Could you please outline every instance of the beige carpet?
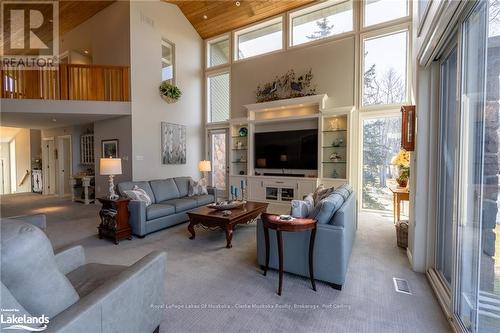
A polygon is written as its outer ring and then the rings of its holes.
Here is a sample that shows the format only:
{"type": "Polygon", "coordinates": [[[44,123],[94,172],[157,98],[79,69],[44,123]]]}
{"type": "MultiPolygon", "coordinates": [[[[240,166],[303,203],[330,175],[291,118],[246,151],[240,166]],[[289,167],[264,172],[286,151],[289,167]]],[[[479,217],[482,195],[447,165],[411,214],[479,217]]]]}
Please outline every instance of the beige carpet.
{"type": "Polygon", "coordinates": [[[390,214],[383,216],[373,213],[360,213],[359,226],[344,289],[340,292],[323,283],[317,283],[318,292],[311,291],[308,279],[285,274],[283,297],[276,296],[277,274],[273,270],[264,278],[256,264],[255,224],[236,228],[232,249],[225,249],[225,237],[223,233],[199,230],[196,240],[189,240],[185,224],[157,232],[142,239],[124,240],[118,246],[96,237],[99,207],[94,205],[86,206],[53,197],[44,198],[36,194],[2,196],[0,207],[2,216],[36,213],[46,213],[48,218],[48,235],[56,248],[72,244],[84,245],[89,261],[129,265],[153,250],[164,250],[168,252],[165,307],[165,313],[160,332],[444,332],[450,329],[424,275],[415,273],[410,269],[405,252],[396,247],[395,233],[390,214]],[[408,279],[413,295],[395,293],[392,280],[393,276],[408,279]]]}

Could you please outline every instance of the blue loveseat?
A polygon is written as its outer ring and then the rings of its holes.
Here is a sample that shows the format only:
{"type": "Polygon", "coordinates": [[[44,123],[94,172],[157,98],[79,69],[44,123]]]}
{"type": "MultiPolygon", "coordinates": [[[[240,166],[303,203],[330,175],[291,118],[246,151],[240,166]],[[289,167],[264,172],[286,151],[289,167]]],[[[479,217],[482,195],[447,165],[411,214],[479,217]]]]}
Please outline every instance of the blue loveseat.
{"type": "MultiPolygon", "coordinates": [[[[342,204],[331,217],[326,210],[331,209],[331,197],[324,198],[321,203],[314,208],[319,210],[314,252],[314,273],[315,279],[329,283],[333,287],[340,290],[345,281],[345,277],[357,227],[356,194],[351,191],[346,199],[342,199],[342,204]]],[[[283,232],[284,271],[309,278],[308,255],[310,232],[283,232]]],[[[265,264],[265,241],[262,221],[259,220],[257,226],[257,249],[258,263],[262,268],[265,264]]],[[[276,234],[275,230],[269,230],[270,242],[270,257],[269,268],[278,269],[278,260],[276,234]]]]}
{"type": "Polygon", "coordinates": [[[189,184],[191,177],[177,177],[171,178],[147,181],[136,181],[122,182],[118,184],[118,190],[121,196],[126,196],[124,191],[130,190],[137,186],[145,191],[152,200],[152,204],[148,206],[142,201],[132,200],[129,204],[129,223],[132,229],[132,233],[141,238],[150,233],[184,222],[188,221],[187,211],[216,201],[216,189],[209,186],[207,195],[188,196],[189,184]]]}

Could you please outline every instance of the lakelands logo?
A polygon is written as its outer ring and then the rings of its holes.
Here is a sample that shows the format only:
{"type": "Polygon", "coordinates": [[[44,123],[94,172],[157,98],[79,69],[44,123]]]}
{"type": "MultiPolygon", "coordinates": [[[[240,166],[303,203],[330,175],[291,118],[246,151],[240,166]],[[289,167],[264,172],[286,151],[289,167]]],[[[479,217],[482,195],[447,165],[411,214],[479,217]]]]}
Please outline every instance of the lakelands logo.
{"type": "Polygon", "coordinates": [[[54,66],[57,59],[59,42],[58,5],[58,1],[2,1],[1,6],[1,45],[0,54],[3,67],[21,67],[24,69],[38,69],[42,67],[54,66]]]}
{"type": "Polygon", "coordinates": [[[0,320],[1,330],[25,330],[34,332],[38,332],[46,330],[49,322],[49,317],[43,315],[38,317],[26,315],[19,315],[15,313],[16,312],[20,312],[16,309],[12,309],[6,310],[2,309],[2,312],[14,312],[14,313],[5,314],[5,313],[0,314],[0,320]]]}

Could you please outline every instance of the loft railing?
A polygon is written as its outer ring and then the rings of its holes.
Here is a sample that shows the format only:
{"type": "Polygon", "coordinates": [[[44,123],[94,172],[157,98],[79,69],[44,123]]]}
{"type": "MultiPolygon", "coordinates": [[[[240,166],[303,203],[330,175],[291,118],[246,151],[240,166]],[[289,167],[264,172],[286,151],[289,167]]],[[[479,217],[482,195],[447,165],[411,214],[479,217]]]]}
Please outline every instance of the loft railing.
{"type": "Polygon", "coordinates": [[[68,64],[60,64],[58,69],[23,70],[15,69],[0,69],[1,85],[0,93],[2,98],[21,99],[77,100],[108,101],[130,101],[129,88],[129,68],[125,66],[112,66],[90,65],[68,64]]]}

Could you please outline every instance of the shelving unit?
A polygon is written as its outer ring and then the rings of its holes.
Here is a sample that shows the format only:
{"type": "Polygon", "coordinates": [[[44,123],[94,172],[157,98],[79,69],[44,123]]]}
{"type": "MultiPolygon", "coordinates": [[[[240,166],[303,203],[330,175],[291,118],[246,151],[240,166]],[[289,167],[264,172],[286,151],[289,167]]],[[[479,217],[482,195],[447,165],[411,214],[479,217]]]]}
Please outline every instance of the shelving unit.
{"type": "Polygon", "coordinates": [[[321,163],[320,170],[321,178],[340,181],[347,181],[348,177],[349,149],[349,119],[348,114],[337,114],[333,115],[322,115],[321,127],[320,144],[321,145],[320,156],[321,163]]]}
{"type": "Polygon", "coordinates": [[[230,156],[230,176],[244,176],[248,175],[248,162],[249,158],[248,151],[249,153],[248,145],[249,141],[248,134],[248,124],[239,123],[237,124],[230,124],[230,149],[231,147],[230,156]],[[246,135],[241,130],[242,128],[246,130],[246,135]]]}

